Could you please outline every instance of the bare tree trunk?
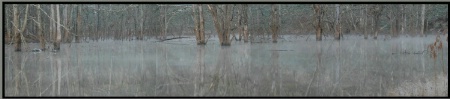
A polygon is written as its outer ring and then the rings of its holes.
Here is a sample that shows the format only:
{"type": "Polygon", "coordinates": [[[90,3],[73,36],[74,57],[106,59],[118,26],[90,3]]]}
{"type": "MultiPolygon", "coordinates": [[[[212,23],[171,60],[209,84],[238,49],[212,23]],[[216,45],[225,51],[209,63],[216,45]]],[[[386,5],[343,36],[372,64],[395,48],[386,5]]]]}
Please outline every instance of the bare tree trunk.
{"type": "Polygon", "coordinates": [[[421,23],[422,21],[421,26],[420,37],[423,37],[424,36],[425,26],[425,13],[426,5],[424,4],[422,4],[422,8],[421,19],[421,23]]]}
{"type": "Polygon", "coordinates": [[[238,21],[237,23],[238,27],[237,25],[238,30],[237,28],[238,32],[238,35],[239,39],[238,37],[237,41],[241,41],[241,40],[243,36],[243,27],[242,23],[243,25],[242,19],[243,21],[242,16],[242,11],[243,7],[242,6],[244,5],[241,4],[236,5],[238,6],[237,14],[238,12],[237,16],[238,16],[237,22],[238,21]]]}
{"type": "MultiPolygon", "coordinates": [[[[276,88],[275,86],[277,81],[274,81],[278,78],[280,78],[280,71],[279,58],[280,56],[278,51],[272,51],[271,56],[271,63],[272,63],[270,67],[271,67],[270,72],[271,76],[270,79],[272,79],[271,90],[271,95],[275,96],[279,96],[281,91],[280,92],[280,88],[276,88]]],[[[277,47],[276,45],[272,45],[272,49],[276,49],[277,47]]],[[[274,5],[273,3],[272,7],[274,5]]],[[[279,83],[281,83],[280,81],[279,83]]]]}
{"type": "Polygon", "coordinates": [[[363,21],[363,27],[362,25],[364,34],[364,39],[368,39],[368,35],[367,31],[368,33],[367,29],[368,25],[367,26],[368,20],[368,14],[369,16],[368,9],[368,5],[365,5],[364,13],[361,14],[366,14],[362,16],[364,16],[362,23],[363,21]]]}
{"type": "Polygon", "coordinates": [[[405,11],[406,5],[404,4],[399,6],[401,6],[401,10],[400,13],[401,11],[401,16],[403,20],[401,27],[401,32],[399,32],[403,35],[405,31],[406,23],[406,16],[405,11]]]}
{"type": "Polygon", "coordinates": [[[339,6],[341,5],[337,4],[336,5],[336,18],[335,22],[336,20],[335,25],[335,36],[334,34],[335,40],[340,40],[340,31],[341,33],[340,29],[341,31],[339,16],[340,18],[339,10],[339,6]]]}
{"type": "Polygon", "coordinates": [[[41,50],[43,51],[45,50],[45,46],[46,42],[45,43],[42,27],[42,23],[40,13],[40,8],[41,10],[40,4],[37,4],[37,10],[36,8],[37,12],[36,10],[37,16],[37,21],[39,22],[37,26],[38,28],[38,33],[39,37],[40,45],[41,50]]]}
{"type": "Polygon", "coordinates": [[[15,4],[13,6],[13,21],[14,25],[13,23],[14,31],[13,29],[14,33],[15,51],[21,51],[21,35],[18,25],[19,27],[19,14],[17,10],[17,6],[19,5],[15,4]]]}
{"type": "Polygon", "coordinates": [[[65,28],[66,26],[64,33],[64,40],[65,42],[69,42],[68,38],[69,40],[69,30],[67,29],[68,25],[68,15],[67,14],[69,5],[64,5],[63,14],[64,21],[63,24],[65,28]]]}
{"type": "Polygon", "coordinates": [[[161,28],[160,39],[164,40],[165,38],[166,40],[166,35],[165,37],[166,33],[166,25],[165,27],[166,21],[166,9],[167,9],[165,5],[162,5],[160,9],[160,20],[161,24],[160,22],[161,28]]]}
{"type": "Polygon", "coordinates": [[[374,39],[377,39],[378,34],[379,30],[378,23],[379,25],[379,18],[381,14],[381,9],[383,9],[379,6],[381,5],[374,5],[373,8],[372,14],[374,18],[373,22],[375,23],[373,24],[372,29],[373,29],[375,33],[374,34],[374,39]]]}
{"type": "Polygon", "coordinates": [[[242,10],[243,18],[243,26],[244,24],[243,28],[244,28],[243,32],[244,38],[244,42],[248,42],[249,35],[248,30],[248,14],[247,13],[248,9],[248,5],[246,4],[244,4],[243,7],[243,12],[242,10]]]}
{"type": "Polygon", "coordinates": [[[60,20],[59,6],[57,3],[56,8],[56,15],[57,21],[56,26],[57,24],[56,31],[57,29],[56,37],[56,41],[54,43],[54,48],[53,50],[59,51],[60,49],[61,35],[61,31],[60,27],[61,29],[60,20]]]}
{"type": "Polygon", "coordinates": [[[200,36],[199,34],[200,40],[200,42],[198,43],[205,45],[206,45],[207,42],[206,42],[204,25],[204,19],[202,5],[201,3],[198,7],[199,11],[198,14],[199,12],[199,30],[200,36]]]}
{"type": "Polygon", "coordinates": [[[231,19],[232,13],[231,15],[232,10],[230,6],[231,5],[223,5],[226,7],[218,7],[218,5],[208,5],[209,10],[211,13],[213,17],[213,19],[215,26],[216,30],[218,34],[219,39],[221,46],[230,46],[231,44],[230,35],[229,35],[231,19]],[[221,13],[217,13],[219,12],[220,9],[221,13]],[[226,10],[223,10],[224,9],[226,10]]]}
{"type": "Polygon", "coordinates": [[[277,41],[279,30],[279,22],[278,7],[279,5],[272,4],[272,20],[271,24],[272,36],[273,43],[277,43],[277,41]]]}
{"type": "Polygon", "coordinates": [[[202,10],[202,5],[200,4],[194,4],[193,7],[193,13],[195,28],[194,26],[194,31],[196,35],[196,40],[198,45],[205,45],[206,43],[205,39],[204,26],[204,22],[202,10]]]}
{"type": "MultiPolygon", "coordinates": [[[[96,27],[95,38],[94,37],[95,41],[98,41],[100,33],[99,29],[100,25],[100,7],[98,3],[97,6],[96,11],[97,9],[96,13],[97,17],[96,27]]],[[[136,30],[135,28],[134,30],[136,30]]]]}
{"type": "Polygon", "coordinates": [[[399,7],[398,5],[394,5],[393,7],[393,11],[391,12],[391,16],[393,20],[390,22],[392,22],[391,26],[392,32],[392,37],[398,37],[399,32],[398,29],[399,22],[399,18],[398,15],[399,17],[398,11],[399,13],[398,9],[399,11],[399,7]]]}
{"type": "Polygon", "coordinates": [[[194,32],[196,36],[196,39],[198,45],[200,40],[199,25],[199,14],[197,10],[198,10],[197,4],[193,4],[192,7],[193,12],[193,16],[194,20],[193,18],[194,24],[194,32]]]}
{"type": "Polygon", "coordinates": [[[140,7],[139,7],[139,8],[141,16],[140,17],[141,21],[140,19],[140,27],[139,36],[137,36],[138,41],[139,40],[143,40],[143,38],[144,34],[143,36],[144,29],[143,25],[145,20],[144,19],[144,12],[141,5],[140,7]]]}
{"type": "Polygon", "coordinates": [[[222,20],[224,24],[225,25],[221,25],[224,26],[224,32],[223,30],[224,39],[224,43],[223,41],[222,46],[229,46],[231,45],[231,41],[229,33],[231,29],[231,25],[232,11],[233,13],[231,5],[225,5],[226,10],[224,11],[226,12],[225,15],[225,19],[222,20]]]}
{"type": "Polygon", "coordinates": [[[19,14],[17,10],[17,6],[19,5],[15,4],[13,6],[13,11],[14,15],[13,19],[14,25],[13,23],[14,28],[15,40],[15,51],[21,51],[23,34],[22,35],[23,31],[26,29],[28,18],[28,14],[29,6],[27,3],[26,8],[24,18],[21,28],[19,30],[19,14]]]}
{"type": "Polygon", "coordinates": [[[320,5],[316,4],[313,5],[314,10],[315,14],[314,12],[314,20],[315,18],[314,22],[316,31],[316,39],[317,41],[321,41],[322,40],[322,36],[321,32],[322,34],[322,29],[320,24],[321,22],[321,9],[320,5]]]}
{"type": "Polygon", "coordinates": [[[81,9],[81,5],[78,5],[77,20],[77,34],[75,36],[75,41],[76,43],[80,43],[80,38],[82,31],[82,25],[81,20],[82,22],[81,16],[82,12],[81,9]]]}

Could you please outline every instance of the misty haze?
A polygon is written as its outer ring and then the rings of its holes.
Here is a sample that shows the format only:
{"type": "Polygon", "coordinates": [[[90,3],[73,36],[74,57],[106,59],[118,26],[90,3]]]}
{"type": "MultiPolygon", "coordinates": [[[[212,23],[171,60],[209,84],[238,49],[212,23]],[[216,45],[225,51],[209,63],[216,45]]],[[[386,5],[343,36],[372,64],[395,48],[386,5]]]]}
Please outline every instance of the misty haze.
{"type": "Polygon", "coordinates": [[[48,96],[68,96],[72,97],[91,96],[136,96],[140,97],[159,96],[331,96],[448,96],[448,4],[442,4],[11,4],[5,3],[4,8],[3,56],[4,68],[4,92],[6,97],[27,96],[35,97],[48,96]]]}

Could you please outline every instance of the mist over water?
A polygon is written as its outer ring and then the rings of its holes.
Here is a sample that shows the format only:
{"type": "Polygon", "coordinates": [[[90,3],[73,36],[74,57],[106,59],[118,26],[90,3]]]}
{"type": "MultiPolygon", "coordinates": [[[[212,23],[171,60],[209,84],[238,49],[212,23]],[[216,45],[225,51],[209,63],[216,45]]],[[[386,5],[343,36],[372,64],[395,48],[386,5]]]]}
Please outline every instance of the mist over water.
{"type": "MultiPolygon", "coordinates": [[[[221,47],[216,39],[210,39],[206,46],[197,46],[194,38],[174,40],[162,42],[155,42],[155,40],[139,41],[120,41],[108,40],[96,42],[62,44],[61,51],[55,53],[47,51],[38,53],[29,51],[19,52],[13,52],[13,45],[5,45],[4,65],[5,73],[5,96],[448,96],[448,43],[443,40],[443,50],[437,51],[438,55],[436,59],[430,57],[428,45],[434,43],[436,35],[429,35],[425,37],[409,37],[391,38],[379,36],[378,40],[371,39],[365,40],[360,36],[346,36],[339,42],[326,37],[323,41],[315,41],[314,36],[297,38],[293,36],[285,36],[276,43],[246,43],[233,41],[231,46],[221,47]]],[[[27,45],[29,49],[38,48],[38,44],[32,43],[27,45]]]]}

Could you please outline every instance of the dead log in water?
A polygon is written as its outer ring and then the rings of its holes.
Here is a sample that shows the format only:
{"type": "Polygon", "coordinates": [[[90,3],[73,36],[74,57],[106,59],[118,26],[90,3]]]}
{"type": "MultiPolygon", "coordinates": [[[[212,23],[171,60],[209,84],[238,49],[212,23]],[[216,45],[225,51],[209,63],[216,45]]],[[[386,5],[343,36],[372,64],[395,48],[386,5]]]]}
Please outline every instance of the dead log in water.
{"type": "Polygon", "coordinates": [[[161,42],[169,40],[179,39],[186,38],[190,38],[188,37],[172,37],[174,38],[161,39],[157,42],[161,42]]]}

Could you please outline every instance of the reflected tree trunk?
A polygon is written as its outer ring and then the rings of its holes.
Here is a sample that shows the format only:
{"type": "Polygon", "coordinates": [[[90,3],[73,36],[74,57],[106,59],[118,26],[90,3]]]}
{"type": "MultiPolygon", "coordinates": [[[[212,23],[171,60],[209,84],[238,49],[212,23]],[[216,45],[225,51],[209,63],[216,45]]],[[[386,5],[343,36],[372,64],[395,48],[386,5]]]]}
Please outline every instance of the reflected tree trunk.
{"type": "MultiPolygon", "coordinates": [[[[225,81],[222,79],[227,79],[226,76],[227,76],[225,72],[227,71],[227,68],[231,67],[230,54],[231,54],[230,51],[231,50],[230,47],[226,46],[222,46],[219,51],[218,59],[217,62],[215,70],[213,76],[213,80],[211,85],[209,88],[209,90],[212,90],[212,94],[210,95],[216,96],[220,95],[218,94],[223,90],[218,90],[223,88],[218,88],[220,87],[218,86],[227,86],[225,85],[219,85],[225,81]]],[[[226,87],[224,88],[225,89],[226,87]]]]}
{"type": "Polygon", "coordinates": [[[341,64],[340,60],[341,62],[340,58],[341,60],[340,55],[340,41],[336,41],[334,45],[336,45],[337,49],[336,50],[336,62],[334,66],[332,67],[336,67],[334,69],[334,75],[333,79],[334,77],[333,84],[333,89],[331,91],[333,92],[330,94],[339,95],[334,93],[337,87],[338,89],[342,88],[340,86],[340,79],[341,81],[340,71],[341,64]]]}
{"type": "MultiPolygon", "coordinates": [[[[280,77],[279,57],[279,52],[277,51],[272,51],[271,56],[271,63],[272,63],[270,67],[272,68],[271,70],[272,78],[271,76],[272,82],[271,91],[273,96],[279,96],[281,91],[280,88],[276,88],[277,82],[278,82],[278,85],[282,84],[280,83],[282,82],[276,81],[277,77],[278,79],[282,79],[278,77],[280,77]]],[[[277,47],[276,45],[272,45],[272,49],[276,49],[277,47]]]]}
{"type": "Polygon", "coordinates": [[[14,67],[14,75],[12,76],[15,82],[14,93],[15,97],[16,96],[20,95],[21,91],[19,90],[21,89],[20,86],[21,88],[20,84],[21,80],[20,82],[20,73],[21,75],[20,71],[22,71],[21,69],[22,63],[23,65],[22,59],[23,61],[22,57],[22,53],[14,53],[14,59],[13,59],[15,64],[14,67]]]}
{"type": "Polygon", "coordinates": [[[61,82],[62,77],[61,73],[62,71],[61,67],[62,69],[62,65],[61,58],[58,56],[55,57],[56,61],[57,75],[57,96],[60,96],[61,94],[61,83],[62,81],[61,82]]]}
{"type": "Polygon", "coordinates": [[[205,46],[197,46],[197,65],[195,71],[196,71],[195,74],[196,72],[195,79],[195,85],[194,85],[195,87],[194,96],[202,96],[204,92],[203,93],[204,87],[203,89],[204,79],[204,72],[205,64],[204,60],[205,52],[205,46]]]}

